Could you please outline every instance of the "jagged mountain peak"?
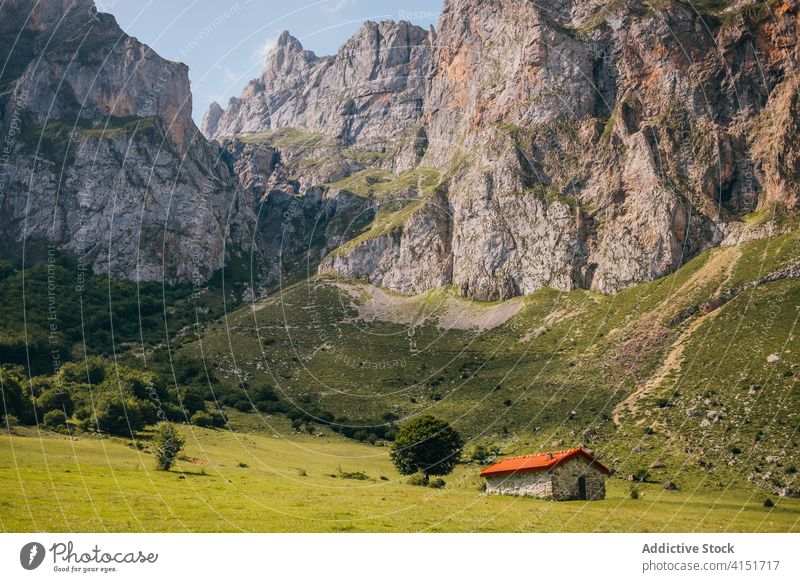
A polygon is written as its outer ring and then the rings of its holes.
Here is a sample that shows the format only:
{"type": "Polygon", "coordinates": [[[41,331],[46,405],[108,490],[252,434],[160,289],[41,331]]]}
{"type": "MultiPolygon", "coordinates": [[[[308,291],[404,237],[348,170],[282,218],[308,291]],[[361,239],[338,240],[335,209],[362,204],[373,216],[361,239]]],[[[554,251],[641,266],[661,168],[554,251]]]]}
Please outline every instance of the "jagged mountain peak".
{"type": "Polygon", "coordinates": [[[424,90],[424,80],[428,72],[431,48],[430,33],[406,21],[388,21],[365,22],[335,55],[320,57],[302,47],[302,43],[287,32],[282,33],[267,59],[266,67],[260,77],[250,82],[239,97],[232,99],[210,137],[223,137],[257,133],[277,128],[290,127],[326,134],[345,144],[373,142],[397,136],[419,120],[424,90]]]}
{"type": "Polygon", "coordinates": [[[217,129],[218,123],[224,112],[223,108],[215,101],[210,104],[210,105],[202,120],[200,128],[201,132],[207,137],[215,134],[217,129]]]}

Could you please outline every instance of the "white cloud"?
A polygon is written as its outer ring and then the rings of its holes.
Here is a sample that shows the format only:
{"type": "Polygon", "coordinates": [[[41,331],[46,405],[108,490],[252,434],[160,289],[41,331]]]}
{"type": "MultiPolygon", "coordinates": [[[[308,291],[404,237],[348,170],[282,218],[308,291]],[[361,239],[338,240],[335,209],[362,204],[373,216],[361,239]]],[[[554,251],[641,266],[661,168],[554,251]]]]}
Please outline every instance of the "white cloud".
{"type": "Polygon", "coordinates": [[[257,46],[254,50],[252,55],[253,59],[259,62],[264,62],[267,58],[270,53],[276,45],[277,41],[277,37],[273,37],[266,40],[257,46]]]}
{"type": "Polygon", "coordinates": [[[231,83],[238,81],[241,77],[241,75],[235,72],[226,66],[223,69],[223,73],[226,80],[231,83]]]}
{"type": "Polygon", "coordinates": [[[328,0],[322,7],[325,12],[330,13],[335,13],[339,12],[345,8],[356,3],[356,0],[328,0]]]}

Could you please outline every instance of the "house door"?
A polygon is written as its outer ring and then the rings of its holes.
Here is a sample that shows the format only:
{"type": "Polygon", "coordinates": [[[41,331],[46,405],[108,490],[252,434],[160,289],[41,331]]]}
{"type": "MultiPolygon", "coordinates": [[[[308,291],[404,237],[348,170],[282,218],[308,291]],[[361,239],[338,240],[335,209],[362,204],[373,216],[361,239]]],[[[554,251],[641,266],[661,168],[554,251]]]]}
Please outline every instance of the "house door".
{"type": "Polygon", "coordinates": [[[586,500],[586,479],[584,476],[580,476],[578,480],[578,484],[579,500],[586,500]]]}

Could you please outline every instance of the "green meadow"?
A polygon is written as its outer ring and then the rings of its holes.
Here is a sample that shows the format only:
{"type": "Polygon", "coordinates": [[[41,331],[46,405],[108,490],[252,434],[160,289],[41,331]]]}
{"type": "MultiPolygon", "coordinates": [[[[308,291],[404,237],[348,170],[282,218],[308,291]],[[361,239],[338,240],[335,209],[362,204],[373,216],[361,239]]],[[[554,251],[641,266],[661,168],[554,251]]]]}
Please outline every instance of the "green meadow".
{"type": "Polygon", "coordinates": [[[772,508],[763,507],[764,494],[753,488],[722,487],[699,480],[684,483],[681,491],[666,491],[657,483],[638,484],[639,499],[630,499],[630,483],[620,478],[609,479],[607,500],[592,502],[562,502],[483,495],[477,464],[462,464],[448,477],[446,489],[412,486],[393,469],[387,447],[362,444],[333,435],[281,437],[289,428],[278,419],[271,430],[249,433],[182,427],[187,443],[182,459],[170,472],[154,471],[153,457],[122,440],[110,438],[73,438],[23,427],[0,437],[0,529],[6,532],[34,531],[63,532],[455,532],[771,532],[800,532],[800,500],[780,498],[772,508]]]}

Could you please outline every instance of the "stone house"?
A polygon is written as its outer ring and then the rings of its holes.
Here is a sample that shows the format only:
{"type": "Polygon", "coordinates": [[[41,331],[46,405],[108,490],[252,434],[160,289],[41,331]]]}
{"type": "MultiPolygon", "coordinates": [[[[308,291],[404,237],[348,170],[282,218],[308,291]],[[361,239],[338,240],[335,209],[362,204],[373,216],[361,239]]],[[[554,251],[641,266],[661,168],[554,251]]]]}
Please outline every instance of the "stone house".
{"type": "Polygon", "coordinates": [[[605,498],[605,480],[610,471],[580,447],[566,450],[522,456],[509,457],[484,469],[480,474],[486,481],[486,493],[527,496],[557,500],[600,500],[605,498]]]}

